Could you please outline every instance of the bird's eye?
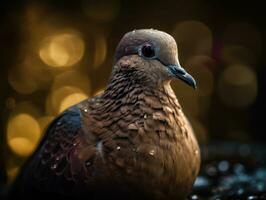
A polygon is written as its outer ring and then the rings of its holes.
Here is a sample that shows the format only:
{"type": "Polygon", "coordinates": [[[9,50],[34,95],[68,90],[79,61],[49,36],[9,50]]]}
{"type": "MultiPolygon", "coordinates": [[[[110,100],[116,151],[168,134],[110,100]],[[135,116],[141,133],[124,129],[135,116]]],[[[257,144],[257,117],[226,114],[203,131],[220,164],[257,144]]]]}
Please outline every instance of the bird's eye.
{"type": "Polygon", "coordinates": [[[151,58],[155,56],[155,51],[152,45],[148,44],[146,44],[142,46],[141,51],[141,55],[147,58],[151,58]]]}

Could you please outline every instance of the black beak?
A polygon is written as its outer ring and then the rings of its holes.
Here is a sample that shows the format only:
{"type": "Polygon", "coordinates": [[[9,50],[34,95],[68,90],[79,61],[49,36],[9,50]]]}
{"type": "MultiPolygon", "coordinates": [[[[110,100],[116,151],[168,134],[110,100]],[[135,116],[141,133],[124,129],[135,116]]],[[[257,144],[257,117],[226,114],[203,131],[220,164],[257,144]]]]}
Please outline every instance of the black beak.
{"type": "Polygon", "coordinates": [[[186,83],[191,86],[195,89],[196,89],[196,82],[192,76],[185,71],[186,70],[181,67],[182,66],[176,65],[169,65],[167,66],[170,71],[175,77],[180,79],[186,83]]]}

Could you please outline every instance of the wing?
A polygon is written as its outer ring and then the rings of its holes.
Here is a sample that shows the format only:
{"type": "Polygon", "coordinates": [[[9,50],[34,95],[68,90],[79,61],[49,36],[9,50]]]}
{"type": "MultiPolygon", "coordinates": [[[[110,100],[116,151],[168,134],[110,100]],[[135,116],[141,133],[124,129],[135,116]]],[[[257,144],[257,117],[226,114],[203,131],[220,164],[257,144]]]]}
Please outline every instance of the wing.
{"type": "Polygon", "coordinates": [[[85,135],[82,129],[82,120],[81,113],[78,107],[74,106],[63,113],[51,123],[37,149],[25,165],[15,185],[20,188],[20,192],[25,193],[34,191],[38,191],[35,193],[58,193],[56,194],[65,193],[73,193],[74,188],[88,180],[90,175],[89,165],[96,157],[96,153],[95,144],[92,138],[88,139],[85,139],[85,135]]]}

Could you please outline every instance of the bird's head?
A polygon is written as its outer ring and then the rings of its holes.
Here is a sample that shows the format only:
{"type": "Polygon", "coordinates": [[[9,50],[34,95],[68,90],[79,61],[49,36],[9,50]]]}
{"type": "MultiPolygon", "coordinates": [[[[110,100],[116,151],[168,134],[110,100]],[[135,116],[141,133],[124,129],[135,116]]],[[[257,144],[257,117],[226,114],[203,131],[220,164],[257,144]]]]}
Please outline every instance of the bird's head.
{"type": "Polygon", "coordinates": [[[152,29],[141,29],[129,32],[124,35],[117,47],[115,57],[115,65],[114,74],[117,70],[119,71],[123,71],[124,73],[128,73],[128,71],[135,71],[137,75],[136,78],[140,78],[144,79],[147,78],[156,82],[163,82],[175,79],[180,79],[186,83],[196,89],[196,83],[193,77],[184,70],[181,66],[178,59],[178,54],[177,45],[174,38],[170,35],[164,32],[152,29]],[[123,67],[123,70],[120,68],[123,67]]]}

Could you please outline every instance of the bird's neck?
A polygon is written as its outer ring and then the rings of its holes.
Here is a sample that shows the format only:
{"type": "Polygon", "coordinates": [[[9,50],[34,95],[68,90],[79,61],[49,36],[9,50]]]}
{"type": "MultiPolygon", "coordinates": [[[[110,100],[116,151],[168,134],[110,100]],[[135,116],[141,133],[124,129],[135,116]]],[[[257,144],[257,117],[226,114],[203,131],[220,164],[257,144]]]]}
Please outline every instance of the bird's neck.
{"type": "MultiPolygon", "coordinates": [[[[104,93],[97,98],[97,103],[94,101],[90,101],[89,110],[92,110],[88,116],[90,118],[84,123],[90,123],[89,127],[93,127],[96,129],[107,130],[101,127],[108,127],[108,129],[116,129],[117,122],[124,129],[132,128],[128,125],[138,123],[138,129],[144,129],[144,121],[147,123],[151,122],[152,126],[150,131],[153,132],[158,129],[168,129],[172,131],[163,132],[162,135],[169,135],[169,137],[176,137],[176,132],[180,132],[178,124],[184,124],[184,120],[180,118],[176,118],[176,116],[181,116],[182,114],[181,108],[175,95],[170,85],[170,81],[158,86],[159,87],[149,87],[138,83],[130,82],[128,79],[114,79],[108,86],[104,93]],[[164,119],[171,119],[166,123],[164,119]],[[160,116],[164,116],[162,120],[160,116]]],[[[183,133],[185,129],[180,131],[183,133]]]]}
{"type": "Polygon", "coordinates": [[[134,77],[122,74],[115,74],[111,79],[105,91],[102,96],[103,98],[108,99],[119,100],[119,99],[127,97],[130,102],[131,97],[134,101],[135,100],[135,96],[141,93],[145,93],[157,97],[155,98],[160,98],[163,96],[167,96],[167,98],[177,99],[170,85],[170,81],[168,81],[157,83],[151,83],[141,82],[138,80],[134,79],[134,77]]]}

